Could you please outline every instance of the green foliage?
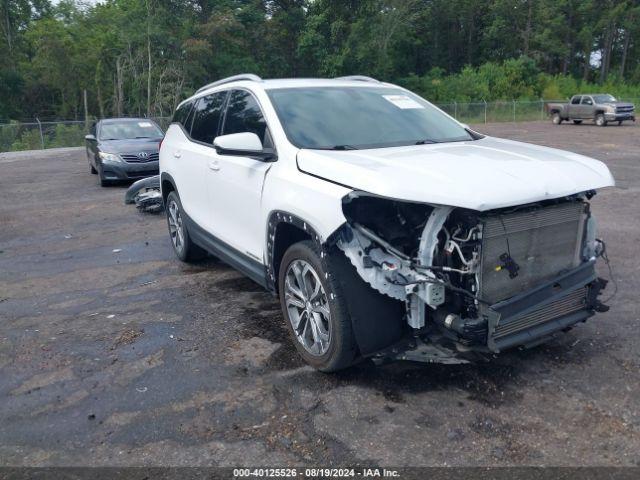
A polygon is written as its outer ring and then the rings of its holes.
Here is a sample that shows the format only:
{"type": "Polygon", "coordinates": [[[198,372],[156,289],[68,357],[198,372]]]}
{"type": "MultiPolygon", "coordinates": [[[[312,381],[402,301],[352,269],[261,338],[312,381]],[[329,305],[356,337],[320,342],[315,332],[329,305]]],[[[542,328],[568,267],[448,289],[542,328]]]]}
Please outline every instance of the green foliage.
{"type": "Polygon", "coordinates": [[[87,92],[89,115],[98,117],[122,115],[168,116],[182,99],[207,82],[240,72],[253,72],[265,77],[367,75],[406,85],[434,102],[458,102],[567,97],[580,90],[602,91],[625,97],[640,97],[640,3],[636,0],[179,0],[105,0],[97,3],[77,0],[8,0],[0,2],[3,34],[0,38],[0,118],[84,118],[83,91],[87,92]]]}
{"type": "Polygon", "coordinates": [[[11,151],[29,150],[42,149],[42,143],[40,133],[37,126],[34,128],[30,128],[24,129],[18,139],[15,140],[11,146],[11,151]]]}
{"type": "Polygon", "coordinates": [[[61,124],[57,124],[52,132],[45,136],[45,147],[48,148],[63,147],[82,146],[84,143],[85,130],[83,125],[79,124],[73,124],[69,125],[61,124]]]}

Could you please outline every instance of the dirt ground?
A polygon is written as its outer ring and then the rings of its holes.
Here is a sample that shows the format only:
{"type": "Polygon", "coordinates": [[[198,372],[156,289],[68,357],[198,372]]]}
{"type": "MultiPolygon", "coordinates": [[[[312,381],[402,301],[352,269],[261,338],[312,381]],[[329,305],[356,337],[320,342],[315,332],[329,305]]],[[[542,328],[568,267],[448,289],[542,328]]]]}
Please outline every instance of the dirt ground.
{"type": "Polygon", "coordinates": [[[510,352],[487,364],[463,366],[424,365],[399,363],[377,368],[368,362],[336,375],[319,374],[301,363],[290,341],[276,300],[256,285],[220,262],[208,261],[191,267],[179,262],[172,253],[164,216],[143,214],[123,204],[124,186],[101,188],[90,172],[82,149],[0,155],[0,464],[41,466],[214,465],[412,466],[473,465],[640,465],[640,341],[638,292],[640,288],[640,125],[599,127],[534,123],[477,125],[483,133],[571,150],[603,160],[612,168],[618,187],[599,193],[592,202],[619,286],[611,310],[533,350],[510,352]]]}

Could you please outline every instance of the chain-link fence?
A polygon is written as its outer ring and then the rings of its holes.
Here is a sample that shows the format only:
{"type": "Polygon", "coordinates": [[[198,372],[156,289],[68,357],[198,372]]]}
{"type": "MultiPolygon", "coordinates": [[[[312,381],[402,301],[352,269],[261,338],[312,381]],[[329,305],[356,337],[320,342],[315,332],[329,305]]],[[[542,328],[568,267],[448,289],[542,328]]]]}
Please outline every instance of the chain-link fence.
{"type": "MultiPolygon", "coordinates": [[[[0,123],[0,152],[44,149],[62,147],[84,146],[84,139],[89,127],[95,120],[87,122],[82,120],[64,121],[40,121],[36,118],[35,121],[0,123]]],[[[154,117],[153,119],[164,131],[168,127],[171,117],[154,117]]]]}
{"type": "MultiPolygon", "coordinates": [[[[84,136],[87,132],[87,127],[92,122],[78,121],[40,121],[36,120],[28,122],[20,122],[0,123],[0,152],[61,147],[71,147],[84,145],[84,136]]],[[[546,104],[553,102],[564,103],[568,100],[540,100],[536,101],[456,102],[435,104],[441,109],[461,122],[471,124],[493,123],[498,122],[540,121],[547,119],[546,104]]],[[[169,125],[171,117],[151,117],[164,131],[169,125]]],[[[625,98],[621,101],[626,101],[636,104],[640,104],[640,98],[625,98]]]]}
{"type": "MultiPolygon", "coordinates": [[[[541,100],[537,101],[506,101],[461,103],[455,102],[435,105],[458,120],[465,123],[474,124],[506,122],[533,121],[545,120],[548,114],[545,106],[549,103],[565,103],[569,100],[541,100]]],[[[620,100],[636,104],[640,103],[640,99],[636,98],[626,98],[620,100]]]]}

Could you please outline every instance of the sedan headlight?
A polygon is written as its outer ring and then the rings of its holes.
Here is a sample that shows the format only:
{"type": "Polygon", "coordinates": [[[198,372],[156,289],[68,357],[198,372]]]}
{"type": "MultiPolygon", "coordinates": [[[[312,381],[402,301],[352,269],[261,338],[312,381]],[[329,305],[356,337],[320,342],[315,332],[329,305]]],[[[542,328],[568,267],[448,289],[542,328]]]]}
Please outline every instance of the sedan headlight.
{"type": "Polygon", "coordinates": [[[110,163],[108,162],[115,163],[121,163],[122,161],[119,155],[111,153],[101,152],[99,152],[99,155],[102,161],[105,162],[110,163]]]}

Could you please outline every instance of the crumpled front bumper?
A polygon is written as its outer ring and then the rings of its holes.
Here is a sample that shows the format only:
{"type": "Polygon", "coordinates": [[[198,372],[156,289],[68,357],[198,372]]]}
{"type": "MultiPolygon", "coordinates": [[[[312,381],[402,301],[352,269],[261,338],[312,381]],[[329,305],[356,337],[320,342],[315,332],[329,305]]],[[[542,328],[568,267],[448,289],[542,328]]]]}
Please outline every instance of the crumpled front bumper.
{"type": "Polygon", "coordinates": [[[489,350],[496,353],[513,347],[531,345],[539,343],[555,332],[565,329],[592,316],[595,311],[605,311],[606,307],[597,300],[597,296],[606,285],[606,281],[597,277],[595,270],[595,261],[590,261],[544,284],[503,301],[481,309],[481,313],[487,320],[487,346],[489,350]]]}

